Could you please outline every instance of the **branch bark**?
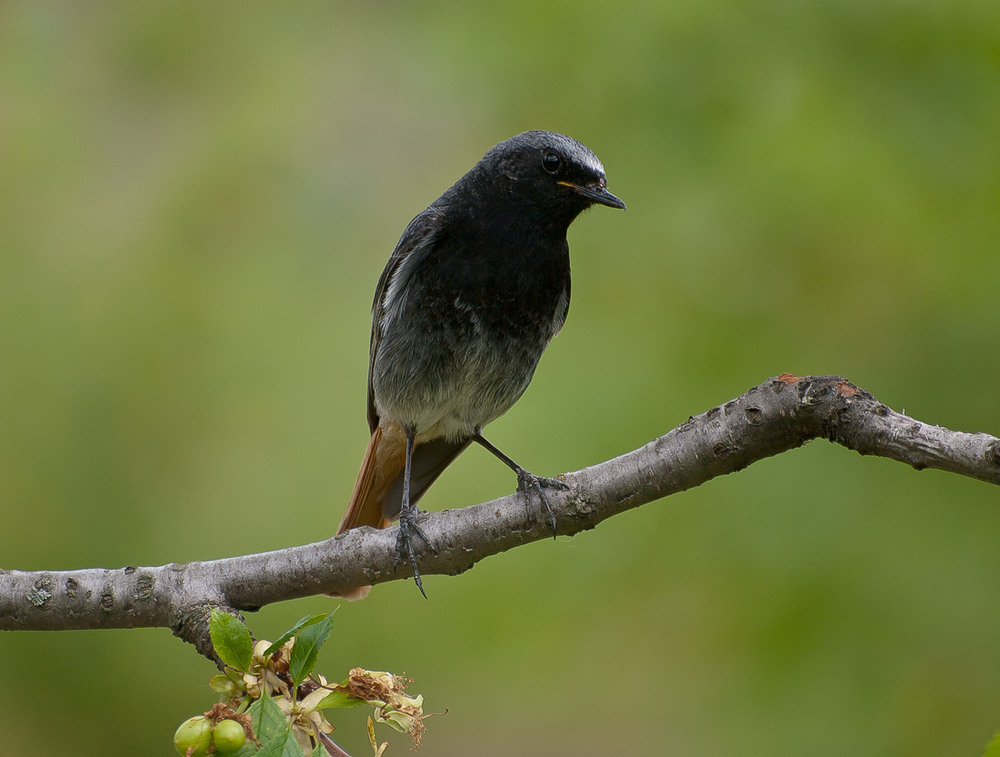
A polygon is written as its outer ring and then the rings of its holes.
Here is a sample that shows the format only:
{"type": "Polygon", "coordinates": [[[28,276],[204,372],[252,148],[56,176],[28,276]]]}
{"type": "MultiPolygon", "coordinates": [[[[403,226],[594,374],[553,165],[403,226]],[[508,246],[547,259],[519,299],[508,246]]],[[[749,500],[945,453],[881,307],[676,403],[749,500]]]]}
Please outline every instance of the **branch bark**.
{"type": "MultiPolygon", "coordinates": [[[[884,456],[920,469],[936,468],[1000,485],[1000,439],[987,434],[958,432],[923,423],[889,409],[864,390],[839,377],[797,377],[786,374],[754,387],[738,398],[695,417],[640,448],[616,458],[562,477],[570,489],[548,494],[561,536],[593,528],[609,517],[746,467],[754,462],[822,437],[863,454],[884,456]]],[[[166,627],[212,658],[207,629],[208,608],[215,607],[231,612],[252,611],[273,602],[385,582],[412,576],[407,564],[395,565],[396,528],[381,530],[362,528],[318,543],[219,560],[138,568],[32,571],[0,570],[0,630],[50,630],[107,628],[166,627]]],[[[481,504],[422,516],[420,525],[434,546],[433,552],[420,542],[418,558],[422,574],[459,574],[483,558],[552,535],[547,519],[537,517],[537,502],[529,513],[519,493],[481,504]]]]}

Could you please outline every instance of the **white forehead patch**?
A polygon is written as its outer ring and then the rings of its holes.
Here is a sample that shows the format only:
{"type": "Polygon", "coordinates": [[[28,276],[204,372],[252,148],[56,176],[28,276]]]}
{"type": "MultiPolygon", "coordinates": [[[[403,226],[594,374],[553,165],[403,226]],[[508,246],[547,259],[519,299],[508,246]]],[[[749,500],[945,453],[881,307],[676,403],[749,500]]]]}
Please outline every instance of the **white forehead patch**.
{"type": "Polygon", "coordinates": [[[603,165],[594,153],[586,146],[568,137],[563,137],[567,149],[567,153],[577,162],[587,170],[601,176],[605,175],[605,170],[603,165]]]}
{"type": "Polygon", "coordinates": [[[584,165],[596,173],[603,176],[605,174],[605,170],[602,164],[595,154],[588,149],[587,148],[582,156],[584,165]]]}

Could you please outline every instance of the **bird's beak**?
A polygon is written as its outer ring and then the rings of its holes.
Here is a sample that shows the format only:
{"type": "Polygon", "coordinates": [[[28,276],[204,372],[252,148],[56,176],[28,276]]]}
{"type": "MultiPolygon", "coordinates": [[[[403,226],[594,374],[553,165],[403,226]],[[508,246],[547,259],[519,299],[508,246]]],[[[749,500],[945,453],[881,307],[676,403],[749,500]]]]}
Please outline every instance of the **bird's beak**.
{"type": "Polygon", "coordinates": [[[595,203],[618,209],[625,209],[626,205],[622,200],[607,190],[603,183],[597,183],[589,185],[579,185],[564,181],[559,181],[558,184],[569,187],[590,200],[595,203]]]}

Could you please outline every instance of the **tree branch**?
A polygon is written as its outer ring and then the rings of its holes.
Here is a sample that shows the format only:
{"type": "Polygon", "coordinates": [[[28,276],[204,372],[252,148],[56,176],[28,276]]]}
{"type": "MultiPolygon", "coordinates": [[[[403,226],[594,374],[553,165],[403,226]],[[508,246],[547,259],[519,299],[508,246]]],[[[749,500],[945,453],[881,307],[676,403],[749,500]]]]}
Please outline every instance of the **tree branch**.
{"type": "MultiPolygon", "coordinates": [[[[891,458],[920,469],[936,468],[1000,485],[1000,439],[983,433],[969,434],[925,424],[889,409],[867,392],[838,377],[800,378],[786,374],[754,387],[740,397],[691,419],[637,450],[563,477],[570,489],[548,494],[560,535],[574,535],[612,516],[744,467],[821,437],[859,452],[891,458]]],[[[212,657],[207,631],[208,608],[214,606],[231,612],[252,611],[273,602],[410,577],[408,565],[395,566],[396,527],[381,531],[364,527],[319,543],[252,555],[147,568],[95,569],[60,571],[0,571],[0,630],[47,630],[103,628],[166,627],[212,657]]],[[[485,557],[552,535],[547,519],[538,517],[536,502],[529,513],[518,493],[486,503],[422,516],[421,526],[435,548],[417,551],[422,574],[459,574],[485,557]]]]}

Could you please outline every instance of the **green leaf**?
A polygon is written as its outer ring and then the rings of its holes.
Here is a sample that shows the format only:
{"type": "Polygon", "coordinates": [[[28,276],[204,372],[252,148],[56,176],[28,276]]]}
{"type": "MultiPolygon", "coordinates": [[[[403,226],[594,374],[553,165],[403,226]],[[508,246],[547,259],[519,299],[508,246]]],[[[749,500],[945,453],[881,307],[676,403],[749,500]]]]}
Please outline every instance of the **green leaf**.
{"type": "Polygon", "coordinates": [[[248,710],[253,722],[253,728],[256,736],[263,743],[267,743],[288,730],[288,723],[284,715],[271,696],[263,696],[252,704],[248,710]]]}
{"type": "Polygon", "coordinates": [[[302,618],[268,647],[264,654],[265,658],[279,649],[293,636],[302,629],[319,622],[327,617],[330,613],[324,613],[311,616],[306,616],[302,618]]]}
{"type": "Polygon", "coordinates": [[[257,757],[304,757],[304,754],[296,739],[288,728],[283,733],[270,740],[266,741],[262,740],[262,745],[257,753],[257,757]]]}
{"type": "Polygon", "coordinates": [[[349,696],[348,692],[340,689],[335,689],[328,695],[319,702],[315,709],[320,710],[331,708],[346,708],[366,704],[365,700],[349,696]]]}
{"type": "Polygon", "coordinates": [[[209,681],[210,688],[217,693],[224,694],[228,693],[232,686],[232,681],[226,676],[222,674],[218,674],[211,677],[209,681]]]}
{"type": "Polygon", "coordinates": [[[244,745],[233,757],[254,757],[257,753],[257,747],[252,741],[248,740],[244,745]]]}
{"type": "Polygon", "coordinates": [[[238,683],[233,681],[228,675],[218,674],[211,677],[209,681],[210,688],[217,693],[230,698],[238,696],[246,691],[242,685],[242,681],[238,683]]]}
{"type": "Polygon", "coordinates": [[[225,665],[241,671],[246,671],[249,667],[252,658],[253,644],[251,636],[245,624],[238,618],[233,615],[212,608],[209,626],[212,643],[216,653],[225,665]]]}
{"type": "Polygon", "coordinates": [[[307,627],[296,637],[289,663],[289,673],[297,687],[311,672],[316,662],[318,652],[323,643],[329,638],[332,627],[332,615],[328,615],[323,620],[307,627]]]}

